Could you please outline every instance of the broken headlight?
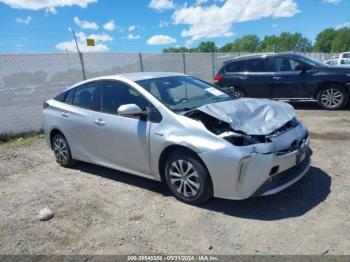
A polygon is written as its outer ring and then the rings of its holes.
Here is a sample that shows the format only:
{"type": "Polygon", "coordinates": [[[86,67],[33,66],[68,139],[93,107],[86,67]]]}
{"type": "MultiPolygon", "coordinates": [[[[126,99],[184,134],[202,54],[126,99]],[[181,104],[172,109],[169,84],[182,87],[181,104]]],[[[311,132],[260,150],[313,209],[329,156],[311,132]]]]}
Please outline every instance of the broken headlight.
{"type": "Polygon", "coordinates": [[[271,142],[271,140],[265,136],[246,135],[241,133],[238,133],[230,131],[227,131],[223,133],[218,136],[223,138],[234,145],[239,146],[245,146],[262,143],[266,143],[271,142]]]}

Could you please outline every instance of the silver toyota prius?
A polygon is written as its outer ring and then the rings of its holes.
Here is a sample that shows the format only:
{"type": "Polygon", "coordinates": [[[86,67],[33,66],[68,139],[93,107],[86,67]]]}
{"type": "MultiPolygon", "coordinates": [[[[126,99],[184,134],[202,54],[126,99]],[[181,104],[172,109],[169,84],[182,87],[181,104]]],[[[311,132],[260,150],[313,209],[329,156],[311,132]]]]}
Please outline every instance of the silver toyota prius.
{"type": "Polygon", "coordinates": [[[176,73],[131,73],[100,77],[81,82],[71,87],[44,103],[43,116],[43,127],[47,143],[52,149],[59,164],[65,167],[72,166],[77,160],[88,162],[155,180],[166,182],[170,190],[177,199],[190,204],[199,204],[213,197],[239,200],[255,196],[267,195],[279,192],[299,180],[309,170],[311,151],[309,145],[310,141],[307,129],[297,120],[293,107],[287,103],[253,98],[236,99],[224,91],[213,85],[190,76],[176,73]]]}

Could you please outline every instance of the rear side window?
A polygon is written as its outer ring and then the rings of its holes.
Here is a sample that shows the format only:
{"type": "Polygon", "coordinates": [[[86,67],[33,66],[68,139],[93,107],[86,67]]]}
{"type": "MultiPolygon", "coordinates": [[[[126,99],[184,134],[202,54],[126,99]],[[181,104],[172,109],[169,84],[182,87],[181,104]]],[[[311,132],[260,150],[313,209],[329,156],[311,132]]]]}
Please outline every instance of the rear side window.
{"type": "Polygon", "coordinates": [[[251,59],[247,60],[244,71],[251,72],[267,72],[267,59],[263,58],[254,58],[256,59],[251,59]]]}
{"type": "Polygon", "coordinates": [[[65,101],[66,93],[67,92],[62,92],[58,94],[54,99],[60,102],[64,102],[65,101]]]}
{"type": "Polygon", "coordinates": [[[350,58],[350,53],[345,53],[345,55],[344,53],[342,57],[345,58],[350,58]]]}
{"type": "Polygon", "coordinates": [[[94,83],[89,83],[78,87],[74,89],[74,91],[72,99],[72,104],[76,106],[92,110],[96,110],[97,108],[98,102],[98,98],[97,94],[98,88],[97,90],[98,85],[97,82],[92,82],[94,83]]]}
{"type": "Polygon", "coordinates": [[[226,72],[242,72],[245,64],[245,60],[240,60],[242,61],[238,61],[230,63],[226,68],[226,72]]]}

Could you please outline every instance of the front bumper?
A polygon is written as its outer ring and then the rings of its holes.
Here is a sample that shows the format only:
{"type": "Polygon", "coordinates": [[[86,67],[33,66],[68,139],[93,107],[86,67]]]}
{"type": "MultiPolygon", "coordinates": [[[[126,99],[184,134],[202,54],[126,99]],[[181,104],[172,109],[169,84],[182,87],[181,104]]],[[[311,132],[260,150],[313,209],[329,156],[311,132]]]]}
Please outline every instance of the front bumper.
{"type": "Polygon", "coordinates": [[[311,151],[309,145],[310,141],[306,129],[302,126],[281,135],[268,145],[266,144],[257,145],[254,151],[247,152],[247,148],[241,147],[227,147],[217,151],[206,152],[198,154],[203,160],[207,167],[212,179],[214,192],[214,196],[227,199],[245,199],[253,196],[274,194],[288,187],[297,181],[306,174],[310,166],[310,161],[311,151]],[[298,146],[286,151],[277,149],[289,148],[286,145],[290,145],[297,140],[298,146]],[[268,152],[271,148],[271,143],[276,150],[268,152]],[[267,146],[269,150],[266,150],[267,146]]]}
{"type": "Polygon", "coordinates": [[[310,159],[311,154],[309,153],[299,164],[286,170],[282,172],[272,176],[253,194],[252,197],[257,196],[262,196],[274,194],[279,192],[295,183],[300,179],[306,174],[310,167],[311,157],[310,159]]]}

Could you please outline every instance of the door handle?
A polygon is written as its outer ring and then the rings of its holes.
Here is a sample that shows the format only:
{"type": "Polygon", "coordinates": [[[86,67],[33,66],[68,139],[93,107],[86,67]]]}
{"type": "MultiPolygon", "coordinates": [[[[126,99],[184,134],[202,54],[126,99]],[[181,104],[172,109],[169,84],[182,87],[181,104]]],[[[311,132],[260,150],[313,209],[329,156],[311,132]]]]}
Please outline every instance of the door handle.
{"type": "Polygon", "coordinates": [[[273,80],[281,80],[283,78],[281,77],[273,77],[273,80]]]}
{"type": "Polygon", "coordinates": [[[240,76],[239,79],[242,80],[247,80],[249,78],[245,76],[240,76]]]}
{"type": "Polygon", "coordinates": [[[64,117],[69,117],[69,113],[65,112],[63,112],[60,114],[64,117]]]}
{"type": "Polygon", "coordinates": [[[107,123],[102,119],[97,119],[93,121],[95,122],[94,123],[99,126],[103,126],[107,123]]]}

